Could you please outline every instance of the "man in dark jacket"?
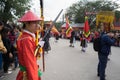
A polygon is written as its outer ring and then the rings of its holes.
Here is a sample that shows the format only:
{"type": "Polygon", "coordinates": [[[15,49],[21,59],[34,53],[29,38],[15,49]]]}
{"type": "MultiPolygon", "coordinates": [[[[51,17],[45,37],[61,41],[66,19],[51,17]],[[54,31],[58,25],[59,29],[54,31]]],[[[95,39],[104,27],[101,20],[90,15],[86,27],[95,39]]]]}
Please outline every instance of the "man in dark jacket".
{"type": "Polygon", "coordinates": [[[71,33],[70,42],[70,47],[74,47],[74,43],[75,37],[75,33],[74,29],[71,33]]]}
{"type": "Polygon", "coordinates": [[[107,64],[108,56],[110,52],[110,47],[115,43],[115,39],[113,39],[114,34],[110,32],[106,34],[102,34],[101,37],[101,49],[98,53],[99,62],[98,65],[98,76],[100,76],[100,80],[106,80],[105,77],[105,71],[107,64]]]}

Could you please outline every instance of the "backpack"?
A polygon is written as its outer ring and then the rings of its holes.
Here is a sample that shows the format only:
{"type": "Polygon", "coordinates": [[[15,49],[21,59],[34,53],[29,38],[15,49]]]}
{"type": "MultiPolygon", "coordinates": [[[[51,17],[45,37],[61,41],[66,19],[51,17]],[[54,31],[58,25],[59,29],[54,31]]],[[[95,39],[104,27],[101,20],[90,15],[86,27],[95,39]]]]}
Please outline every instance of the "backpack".
{"type": "Polygon", "coordinates": [[[99,51],[101,50],[101,37],[98,37],[94,39],[93,43],[93,47],[94,51],[98,52],[99,51]]]}

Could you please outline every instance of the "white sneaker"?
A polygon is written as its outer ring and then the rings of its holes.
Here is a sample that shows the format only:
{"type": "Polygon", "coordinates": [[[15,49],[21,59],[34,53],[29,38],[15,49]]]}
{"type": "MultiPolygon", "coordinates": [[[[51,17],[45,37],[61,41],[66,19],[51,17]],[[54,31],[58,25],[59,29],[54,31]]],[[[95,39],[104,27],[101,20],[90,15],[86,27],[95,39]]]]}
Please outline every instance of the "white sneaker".
{"type": "Polygon", "coordinates": [[[7,71],[9,72],[5,72],[4,75],[7,75],[12,73],[12,71],[7,71]]]}
{"type": "Polygon", "coordinates": [[[7,69],[10,71],[13,69],[11,68],[7,69]]]}
{"type": "Polygon", "coordinates": [[[12,72],[13,71],[8,71],[7,74],[11,74],[12,72]]]}

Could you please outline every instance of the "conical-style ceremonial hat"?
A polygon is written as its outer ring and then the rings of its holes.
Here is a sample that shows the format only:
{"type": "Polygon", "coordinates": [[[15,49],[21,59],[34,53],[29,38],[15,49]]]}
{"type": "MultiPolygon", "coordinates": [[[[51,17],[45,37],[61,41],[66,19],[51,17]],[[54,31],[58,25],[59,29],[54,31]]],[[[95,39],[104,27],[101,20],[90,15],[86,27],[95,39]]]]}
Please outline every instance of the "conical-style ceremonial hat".
{"type": "Polygon", "coordinates": [[[22,17],[17,21],[22,22],[35,21],[39,21],[43,19],[40,18],[31,11],[30,10],[22,16],[22,17]]]}

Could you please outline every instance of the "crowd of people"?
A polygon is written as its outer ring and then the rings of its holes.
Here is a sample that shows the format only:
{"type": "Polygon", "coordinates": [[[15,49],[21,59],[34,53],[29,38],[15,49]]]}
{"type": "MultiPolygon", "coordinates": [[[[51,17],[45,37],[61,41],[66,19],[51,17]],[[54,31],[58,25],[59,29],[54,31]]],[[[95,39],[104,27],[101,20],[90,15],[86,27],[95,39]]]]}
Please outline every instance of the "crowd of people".
{"type": "MultiPolygon", "coordinates": [[[[116,41],[114,45],[115,46],[120,47],[120,32],[118,31],[112,31],[112,34],[113,32],[115,37],[116,35],[116,41]]],[[[90,42],[93,42],[96,37],[98,37],[101,32],[99,31],[94,31],[96,32],[91,32],[90,36],[91,36],[90,42]]],[[[105,33],[107,33],[106,31],[105,33]]]]}
{"type": "Polygon", "coordinates": [[[39,24],[42,19],[36,16],[32,11],[29,11],[22,16],[19,20],[23,25],[24,26],[20,27],[14,24],[4,24],[1,20],[0,23],[0,77],[3,77],[7,75],[8,74],[10,74],[14,71],[12,70],[16,70],[19,66],[20,70],[16,78],[16,80],[41,80],[41,74],[42,74],[39,68],[40,65],[37,64],[37,60],[39,56],[40,58],[40,53],[38,49],[36,48],[39,44],[42,48],[43,47],[44,52],[47,52],[47,54],[50,49],[51,51],[51,45],[50,47],[49,39],[51,36],[50,29],[49,31],[47,27],[44,27],[44,29],[42,33],[40,32],[38,32],[38,37],[39,35],[38,41],[38,45],[36,41],[36,38],[37,34],[36,33],[40,28],[41,26],[39,24]],[[35,52],[37,49],[37,54],[35,54],[35,52]],[[44,40],[43,38],[44,36],[44,40]],[[32,17],[29,17],[30,16],[32,17]]]}
{"type": "MultiPolygon", "coordinates": [[[[86,38],[84,35],[85,34],[81,32],[79,35],[80,47],[81,45],[81,51],[85,53],[88,45],[86,45],[90,42],[94,42],[95,39],[99,37],[101,37],[100,46],[99,45],[100,49],[98,52],[98,60],[97,71],[96,69],[97,73],[97,76],[100,77],[100,80],[106,80],[106,71],[107,63],[110,59],[109,60],[109,56],[111,53],[111,46],[119,46],[120,37],[120,33],[116,32],[108,31],[110,32],[100,31],[94,31],[96,32],[91,32],[91,35],[90,33],[89,37],[86,38]]],[[[69,38],[70,42],[68,43],[70,43],[69,47],[73,47],[73,48],[75,47],[76,35],[75,31],[73,30],[71,33],[71,37],[69,38]]],[[[55,36],[54,36],[55,38],[57,37],[55,36]]]]}
{"type": "MultiPolygon", "coordinates": [[[[111,53],[111,46],[120,46],[120,42],[119,44],[120,40],[120,33],[117,32],[115,33],[111,31],[107,32],[103,31],[99,32],[100,31],[95,31],[95,32],[90,34],[89,38],[89,40],[87,36],[87,39],[82,32],[80,35],[80,40],[81,44],[80,42],[81,50],[83,52],[87,51],[86,50],[87,44],[89,42],[93,42],[94,44],[94,40],[99,37],[100,41],[99,42],[100,45],[98,46],[99,48],[98,52],[97,50],[98,54],[98,62],[99,60],[98,65],[97,72],[97,76],[100,77],[100,80],[106,80],[106,76],[105,72],[106,72],[107,63],[110,59],[108,57],[111,53]]],[[[70,38],[70,44],[74,44],[72,43],[74,42],[71,43],[71,38],[73,38],[72,32],[71,34],[72,36],[70,38]]]]}
{"type": "MultiPolygon", "coordinates": [[[[5,24],[1,21],[0,22],[0,77],[4,76],[7,74],[13,73],[12,72],[13,69],[14,71],[19,65],[20,69],[20,70],[17,76],[16,80],[41,80],[41,72],[39,69],[37,62],[37,56],[35,53],[36,47],[35,38],[36,38],[35,34],[37,31],[39,27],[39,21],[43,20],[42,19],[37,17],[35,14],[30,11],[28,11],[23,17],[19,19],[19,22],[23,23],[23,30],[19,27],[15,25],[7,24],[3,25],[5,24]],[[29,14],[32,17],[28,17],[29,14]],[[22,35],[21,33],[22,30],[22,35]]],[[[97,72],[99,73],[96,75],[100,77],[100,80],[106,80],[105,77],[105,70],[107,65],[108,57],[111,51],[111,47],[112,45],[116,46],[120,46],[120,33],[116,32],[106,32],[102,31],[100,32],[94,31],[96,32],[91,32],[89,38],[86,38],[83,33],[79,33],[79,37],[81,49],[82,52],[86,52],[87,44],[89,42],[94,42],[94,39],[100,36],[101,36],[101,40],[100,45],[101,43],[101,48],[98,52],[98,58],[99,62],[98,63],[98,67],[97,72]]],[[[46,27],[43,34],[47,36],[44,39],[45,44],[44,45],[44,50],[48,53],[49,50],[51,50],[49,39],[51,36],[51,32],[46,27]]],[[[74,47],[75,45],[76,33],[74,30],[71,32],[70,43],[69,47],[74,47]]],[[[56,42],[59,40],[59,36],[61,35],[55,34],[54,35],[56,42]]],[[[39,44],[40,46],[42,45],[40,44],[39,44]]],[[[41,42],[40,39],[39,41],[41,42]]]]}
{"type": "Polygon", "coordinates": [[[1,42],[0,51],[0,76],[1,76],[12,73],[12,70],[15,70],[18,66],[17,52],[16,45],[15,47],[16,40],[19,34],[19,30],[18,26],[14,25],[6,24],[5,26],[4,24],[1,20],[0,22],[0,37],[1,35],[0,42],[1,40],[0,44],[1,42]]]}

